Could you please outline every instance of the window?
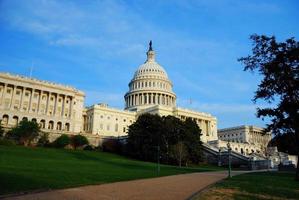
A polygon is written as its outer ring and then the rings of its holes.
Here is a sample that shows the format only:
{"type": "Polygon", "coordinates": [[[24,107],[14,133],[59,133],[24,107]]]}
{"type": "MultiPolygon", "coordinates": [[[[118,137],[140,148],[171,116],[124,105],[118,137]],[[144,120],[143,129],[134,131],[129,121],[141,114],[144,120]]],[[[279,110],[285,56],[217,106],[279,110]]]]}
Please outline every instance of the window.
{"type": "Polygon", "coordinates": [[[25,96],[29,97],[27,96],[29,96],[29,92],[25,92],[25,96]]]}
{"type": "Polygon", "coordinates": [[[16,91],[16,95],[20,95],[20,91],[18,91],[20,90],[16,91]]]}
{"type": "Polygon", "coordinates": [[[11,89],[7,89],[7,93],[10,94],[11,93],[11,89]]]}
{"type": "Polygon", "coordinates": [[[51,97],[51,101],[55,100],[54,99],[54,97],[51,97]]]}
{"type": "Polygon", "coordinates": [[[36,92],[34,95],[34,98],[37,98],[38,96],[38,94],[36,92]]]}
{"type": "Polygon", "coordinates": [[[111,130],[110,129],[110,125],[107,125],[107,131],[111,130]]]}
{"type": "Polygon", "coordinates": [[[58,102],[61,102],[62,100],[63,99],[59,98],[58,102]]]}

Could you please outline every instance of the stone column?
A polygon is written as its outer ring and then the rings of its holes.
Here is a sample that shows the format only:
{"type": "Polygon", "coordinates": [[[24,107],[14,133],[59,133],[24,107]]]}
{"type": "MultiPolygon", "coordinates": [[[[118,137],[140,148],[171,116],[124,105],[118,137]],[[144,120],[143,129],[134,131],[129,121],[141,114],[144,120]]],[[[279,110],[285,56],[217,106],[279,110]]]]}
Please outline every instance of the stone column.
{"type": "Polygon", "coordinates": [[[41,99],[42,95],[42,91],[40,90],[38,98],[37,111],[38,114],[40,110],[41,99]]]}
{"type": "MultiPolygon", "coordinates": [[[[69,116],[67,117],[71,118],[72,117],[73,107],[73,103],[74,97],[70,96],[70,101],[69,112],[69,116]]],[[[63,128],[65,125],[66,124],[62,124],[63,128]]]]}
{"type": "Polygon", "coordinates": [[[32,89],[31,92],[29,103],[28,109],[29,107],[28,112],[30,113],[31,112],[32,102],[33,97],[35,90],[36,89],[32,89]]]}
{"type": "Polygon", "coordinates": [[[142,92],[141,97],[141,104],[144,105],[144,94],[142,92]]]}
{"type": "Polygon", "coordinates": [[[14,99],[15,94],[16,90],[16,86],[14,85],[13,84],[12,98],[11,97],[10,107],[11,111],[13,109],[14,99]]]}
{"type": "Polygon", "coordinates": [[[45,111],[46,115],[48,115],[49,106],[50,102],[50,98],[51,94],[52,93],[48,92],[47,98],[46,109],[46,113],[45,111]]]}
{"type": "Polygon", "coordinates": [[[56,116],[57,109],[58,95],[57,93],[56,93],[54,105],[53,115],[56,116]]]}
{"type": "Polygon", "coordinates": [[[7,85],[5,82],[4,85],[1,99],[2,107],[5,108],[5,96],[7,89],[7,85]]]}
{"type": "Polygon", "coordinates": [[[22,93],[21,96],[20,106],[19,111],[22,111],[23,102],[26,89],[26,87],[23,87],[22,93]]]}
{"type": "Polygon", "coordinates": [[[66,100],[65,96],[66,97],[64,94],[62,101],[62,109],[61,116],[64,117],[65,109],[65,98],[66,100]]]}

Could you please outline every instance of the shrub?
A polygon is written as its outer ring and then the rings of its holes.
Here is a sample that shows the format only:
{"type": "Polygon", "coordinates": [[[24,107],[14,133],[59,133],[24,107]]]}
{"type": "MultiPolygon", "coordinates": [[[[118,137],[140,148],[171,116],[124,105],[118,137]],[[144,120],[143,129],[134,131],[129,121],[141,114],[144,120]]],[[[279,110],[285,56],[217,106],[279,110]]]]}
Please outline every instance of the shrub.
{"type": "Polygon", "coordinates": [[[49,133],[42,133],[39,138],[37,144],[39,146],[48,146],[50,144],[49,139],[49,133]]]}
{"type": "Polygon", "coordinates": [[[32,141],[38,137],[40,130],[39,126],[36,122],[32,121],[22,120],[16,127],[11,130],[10,135],[13,139],[15,139],[18,143],[26,146],[31,144],[32,141]]]}
{"type": "Polygon", "coordinates": [[[57,148],[63,148],[71,143],[71,140],[69,136],[65,134],[63,134],[57,138],[56,139],[53,143],[53,146],[57,148]]]}
{"type": "Polygon", "coordinates": [[[5,138],[1,138],[0,141],[0,145],[7,146],[11,146],[15,145],[15,142],[12,140],[5,138]]]}
{"type": "Polygon", "coordinates": [[[4,130],[1,124],[1,119],[0,122],[0,137],[3,137],[4,133],[4,130]]]}
{"type": "Polygon", "coordinates": [[[90,145],[86,145],[83,149],[84,150],[91,151],[95,150],[93,146],[90,145]]]}
{"type": "Polygon", "coordinates": [[[106,152],[117,153],[119,154],[122,153],[122,145],[119,141],[118,139],[105,139],[102,144],[102,151],[106,152]]]}
{"type": "Polygon", "coordinates": [[[88,145],[89,143],[86,137],[81,135],[74,135],[71,139],[71,143],[72,145],[75,149],[79,147],[81,147],[85,145],[88,145]]]}

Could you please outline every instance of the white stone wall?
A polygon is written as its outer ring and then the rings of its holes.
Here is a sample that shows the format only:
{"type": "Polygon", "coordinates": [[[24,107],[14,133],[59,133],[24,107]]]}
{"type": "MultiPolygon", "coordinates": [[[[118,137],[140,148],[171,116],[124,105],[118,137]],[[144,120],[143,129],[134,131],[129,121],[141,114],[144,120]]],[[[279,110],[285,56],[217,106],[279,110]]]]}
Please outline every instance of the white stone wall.
{"type": "Polygon", "coordinates": [[[0,73],[0,118],[2,121],[2,125],[6,127],[13,127],[24,118],[35,121],[40,124],[41,128],[45,131],[52,132],[70,132],[79,133],[82,129],[82,113],[84,101],[84,93],[74,88],[53,83],[34,79],[16,75],[12,75],[7,73],[0,73]]]}
{"type": "Polygon", "coordinates": [[[94,135],[109,136],[117,137],[127,135],[128,127],[130,125],[135,122],[136,118],[136,114],[135,112],[125,111],[117,109],[109,108],[108,105],[102,104],[97,104],[87,108],[86,113],[86,123],[85,121],[86,126],[84,127],[86,127],[85,131],[94,135]]]}
{"type": "Polygon", "coordinates": [[[254,146],[259,149],[263,152],[265,152],[267,146],[271,139],[271,133],[268,133],[264,134],[264,129],[262,128],[257,127],[253,126],[237,126],[239,127],[234,127],[223,129],[218,130],[218,137],[220,140],[233,142],[240,143],[245,143],[254,146]]]}

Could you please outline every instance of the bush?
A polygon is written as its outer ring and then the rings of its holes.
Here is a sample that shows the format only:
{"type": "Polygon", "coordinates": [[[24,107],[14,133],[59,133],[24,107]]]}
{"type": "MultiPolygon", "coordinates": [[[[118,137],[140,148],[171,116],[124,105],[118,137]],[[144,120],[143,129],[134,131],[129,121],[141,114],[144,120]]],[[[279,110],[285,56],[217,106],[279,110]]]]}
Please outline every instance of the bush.
{"type": "Polygon", "coordinates": [[[0,122],[0,137],[3,137],[4,133],[4,130],[1,124],[1,119],[0,122]]]}
{"type": "Polygon", "coordinates": [[[118,139],[105,139],[102,144],[102,151],[107,152],[115,153],[120,154],[122,153],[122,146],[123,146],[119,141],[118,139]]]}
{"type": "Polygon", "coordinates": [[[71,139],[71,143],[72,145],[75,149],[79,147],[81,147],[85,145],[88,145],[89,143],[86,137],[81,135],[74,135],[71,139]]]}
{"type": "Polygon", "coordinates": [[[56,139],[53,143],[53,147],[59,148],[63,148],[70,144],[71,142],[71,140],[69,136],[65,134],[63,134],[57,138],[56,139]]]}
{"type": "Polygon", "coordinates": [[[84,150],[91,151],[95,150],[93,146],[90,145],[86,145],[83,149],[84,150]]]}
{"type": "Polygon", "coordinates": [[[11,146],[16,145],[14,141],[9,139],[3,138],[1,139],[0,140],[0,145],[7,146],[11,146]]]}
{"type": "Polygon", "coordinates": [[[36,122],[32,121],[22,120],[16,127],[12,129],[10,133],[10,137],[11,137],[19,143],[25,146],[30,145],[32,141],[38,137],[39,135],[40,130],[39,126],[36,122]]]}
{"type": "Polygon", "coordinates": [[[49,141],[49,133],[42,133],[39,138],[37,144],[39,146],[49,146],[50,142],[49,141]]]}

